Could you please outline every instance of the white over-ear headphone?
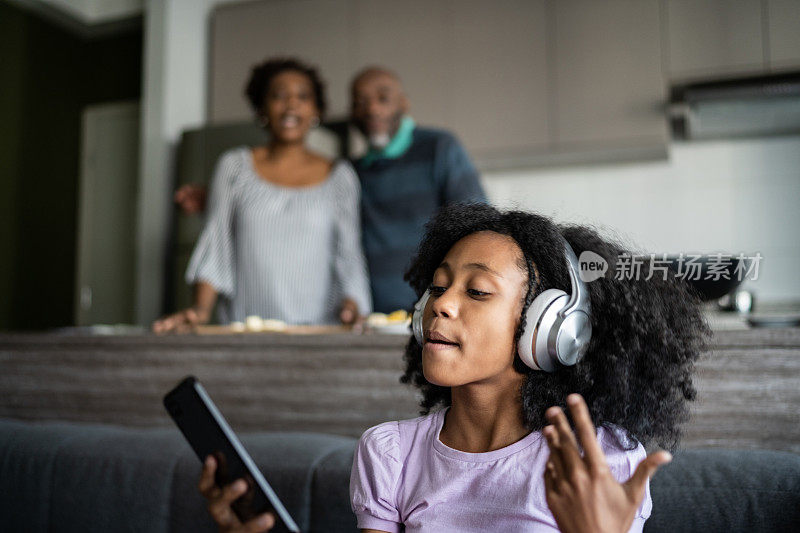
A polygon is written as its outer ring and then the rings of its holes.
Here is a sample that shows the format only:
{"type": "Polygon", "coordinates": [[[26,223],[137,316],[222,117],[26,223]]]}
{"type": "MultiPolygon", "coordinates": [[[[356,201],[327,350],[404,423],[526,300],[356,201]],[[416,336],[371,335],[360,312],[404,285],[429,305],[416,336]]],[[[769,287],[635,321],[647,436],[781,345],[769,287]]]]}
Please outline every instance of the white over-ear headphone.
{"type": "MultiPolygon", "coordinates": [[[[571,285],[571,295],[559,289],[548,289],[536,297],[526,312],[526,325],[518,343],[518,352],[522,361],[530,368],[547,372],[554,372],[558,366],[571,366],[576,364],[584,355],[588,347],[592,331],[589,293],[585,283],[579,278],[579,267],[577,257],[569,244],[563,240],[571,285]]],[[[412,331],[420,346],[424,340],[422,320],[425,308],[430,297],[430,291],[426,290],[414,307],[412,319],[412,331]]]]}

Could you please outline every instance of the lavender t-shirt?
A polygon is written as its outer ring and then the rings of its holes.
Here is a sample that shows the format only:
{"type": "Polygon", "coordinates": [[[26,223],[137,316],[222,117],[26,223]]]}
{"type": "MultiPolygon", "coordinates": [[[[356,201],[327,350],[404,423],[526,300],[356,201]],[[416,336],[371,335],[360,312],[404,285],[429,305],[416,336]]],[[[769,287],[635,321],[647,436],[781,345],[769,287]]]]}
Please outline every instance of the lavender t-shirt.
{"type": "MultiPolygon", "coordinates": [[[[556,523],[546,503],[543,474],[549,451],[541,433],[537,431],[504,448],[484,453],[467,453],[447,447],[438,439],[447,409],[414,419],[384,423],[367,430],[358,442],[351,473],[350,486],[351,504],[360,528],[381,530],[392,533],[401,531],[404,524],[406,533],[429,531],[483,532],[488,531],[521,532],[557,531],[556,523]]],[[[646,454],[640,443],[632,450],[625,450],[626,437],[622,429],[600,427],[598,431],[598,439],[613,475],[619,481],[626,481],[646,454]]],[[[640,532],[652,509],[649,486],[630,531],[640,532]]]]}

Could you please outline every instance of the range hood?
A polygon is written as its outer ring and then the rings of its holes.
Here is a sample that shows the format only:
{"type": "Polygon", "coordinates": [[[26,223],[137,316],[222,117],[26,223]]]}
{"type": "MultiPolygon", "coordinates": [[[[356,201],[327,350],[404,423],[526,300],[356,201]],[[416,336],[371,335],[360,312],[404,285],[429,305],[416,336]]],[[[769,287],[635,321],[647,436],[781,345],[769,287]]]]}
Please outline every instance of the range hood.
{"type": "Polygon", "coordinates": [[[670,94],[669,116],[673,138],[685,140],[715,139],[800,134],[800,72],[785,74],[687,84],[672,87],[670,94]]]}

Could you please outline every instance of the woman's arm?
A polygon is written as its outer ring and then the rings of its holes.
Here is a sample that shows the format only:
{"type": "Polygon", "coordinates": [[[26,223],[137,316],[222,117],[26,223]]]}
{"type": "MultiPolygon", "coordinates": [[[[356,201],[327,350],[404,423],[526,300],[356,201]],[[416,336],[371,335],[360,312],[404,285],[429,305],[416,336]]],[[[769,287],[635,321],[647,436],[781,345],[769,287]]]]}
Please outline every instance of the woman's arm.
{"type": "Polygon", "coordinates": [[[339,317],[342,322],[348,324],[356,323],[362,316],[371,312],[371,299],[369,279],[361,243],[360,196],[360,187],[354,169],[347,163],[341,171],[346,172],[337,190],[336,207],[336,244],[334,262],[336,276],[337,290],[343,296],[339,311],[339,317]]]}
{"type": "Polygon", "coordinates": [[[173,331],[179,333],[186,332],[196,325],[205,324],[209,322],[217,297],[217,292],[211,284],[203,281],[199,281],[194,286],[193,306],[178,312],[161,318],[153,323],[152,330],[156,333],[164,333],[173,331]]]}
{"type": "Polygon", "coordinates": [[[234,150],[225,153],[218,161],[210,189],[207,220],[193,251],[186,273],[186,282],[194,286],[193,306],[163,318],[155,322],[152,329],[157,333],[188,330],[193,325],[206,323],[210,320],[212,311],[218,294],[234,295],[235,287],[234,263],[235,259],[232,221],[234,206],[234,192],[233,183],[236,177],[241,171],[241,151],[234,150]]]}
{"type": "Polygon", "coordinates": [[[618,483],[612,475],[596,436],[586,403],[579,394],[571,394],[567,401],[584,454],[580,455],[577,441],[562,410],[556,407],[549,408],[545,415],[552,425],[544,427],[543,433],[546,438],[550,453],[544,476],[547,503],[561,531],[565,533],[590,531],[597,532],[627,532],[631,526],[645,494],[647,481],[661,465],[668,463],[672,456],[664,451],[655,452],[640,463],[629,480],[623,484],[618,483]]]}

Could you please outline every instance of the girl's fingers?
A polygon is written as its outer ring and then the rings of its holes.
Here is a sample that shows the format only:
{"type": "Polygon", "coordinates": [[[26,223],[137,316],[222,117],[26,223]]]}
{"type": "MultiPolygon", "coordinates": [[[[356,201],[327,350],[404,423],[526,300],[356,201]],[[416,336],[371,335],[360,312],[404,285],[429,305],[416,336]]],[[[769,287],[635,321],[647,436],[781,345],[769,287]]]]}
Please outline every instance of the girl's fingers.
{"type": "Polygon", "coordinates": [[[214,490],[216,488],[215,483],[214,476],[216,469],[216,461],[212,456],[208,456],[205,460],[198,486],[200,493],[207,498],[215,497],[214,490]]]}
{"type": "Polygon", "coordinates": [[[584,456],[587,461],[590,468],[596,471],[603,471],[608,469],[606,460],[601,448],[597,440],[596,433],[586,404],[583,398],[578,394],[572,394],[568,396],[567,401],[575,426],[577,434],[584,452],[584,456]]]}
{"type": "Polygon", "coordinates": [[[668,452],[661,450],[651,454],[638,465],[633,475],[625,484],[625,486],[632,498],[639,504],[644,497],[647,480],[654,475],[658,468],[668,463],[672,460],[672,456],[668,452]]]}
{"type": "Polygon", "coordinates": [[[212,517],[219,526],[226,528],[232,528],[240,525],[238,519],[231,508],[231,503],[247,491],[247,483],[241,479],[224,487],[218,495],[218,496],[209,501],[208,510],[212,517]]]}
{"type": "Polygon", "coordinates": [[[222,488],[221,494],[218,499],[219,502],[227,506],[231,504],[248,490],[248,486],[246,480],[240,479],[222,488]]]}
{"type": "Polygon", "coordinates": [[[270,530],[275,524],[275,519],[272,513],[265,513],[252,519],[243,525],[241,529],[244,533],[259,533],[270,530]]]}
{"type": "Polygon", "coordinates": [[[557,485],[556,481],[557,475],[555,472],[555,468],[552,462],[548,461],[546,465],[543,477],[547,494],[557,494],[557,485]]]}
{"type": "Polygon", "coordinates": [[[577,442],[564,413],[560,407],[551,407],[545,413],[547,418],[551,423],[555,429],[560,447],[564,469],[566,473],[571,472],[582,460],[578,451],[577,442]]]}
{"type": "Polygon", "coordinates": [[[565,466],[560,441],[557,432],[553,426],[546,426],[543,431],[550,453],[548,460],[548,464],[551,464],[556,477],[560,477],[563,479],[565,475],[565,466]]]}

